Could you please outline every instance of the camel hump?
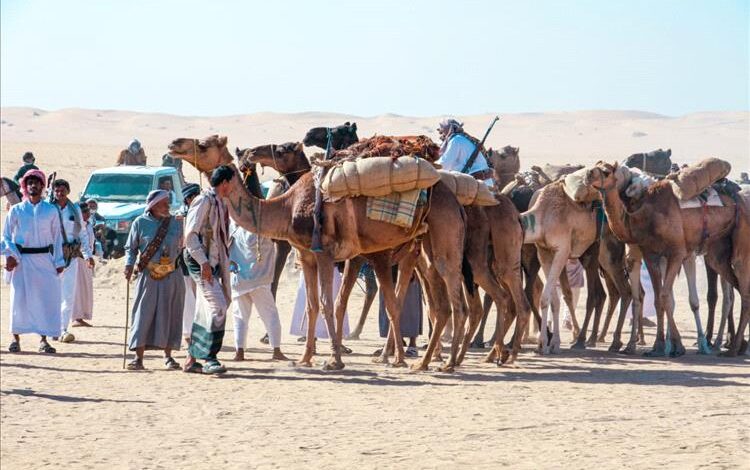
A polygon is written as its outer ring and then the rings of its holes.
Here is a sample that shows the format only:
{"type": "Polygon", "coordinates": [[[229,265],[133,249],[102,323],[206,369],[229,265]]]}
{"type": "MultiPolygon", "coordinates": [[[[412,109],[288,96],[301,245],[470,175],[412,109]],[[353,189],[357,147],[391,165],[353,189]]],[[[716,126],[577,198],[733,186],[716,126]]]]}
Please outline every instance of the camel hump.
{"type": "Polygon", "coordinates": [[[696,197],[716,182],[726,177],[731,172],[731,163],[717,158],[708,158],[682,169],[677,173],[669,176],[668,179],[672,187],[674,194],[681,200],[685,201],[696,197]]]}

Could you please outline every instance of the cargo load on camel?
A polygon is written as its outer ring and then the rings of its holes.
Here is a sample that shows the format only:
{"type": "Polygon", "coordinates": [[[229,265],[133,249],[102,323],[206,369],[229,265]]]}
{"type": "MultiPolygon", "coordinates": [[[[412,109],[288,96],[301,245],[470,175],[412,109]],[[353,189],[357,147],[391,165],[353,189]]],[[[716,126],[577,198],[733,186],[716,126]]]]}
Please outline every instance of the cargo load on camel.
{"type": "Polygon", "coordinates": [[[362,140],[344,149],[333,152],[333,160],[344,159],[379,157],[387,157],[416,156],[432,162],[436,161],[439,157],[439,146],[428,137],[423,135],[413,136],[385,136],[377,135],[370,138],[362,140]]]}
{"type": "Polygon", "coordinates": [[[667,179],[672,187],[674,194],[681,200],[685,201],[696,197],[708,188],[718,181],[726,177],[731,172],[731,163],[717,158],[708,158],[696,164],[691,165],[674,174],[669,175],[667,179]]]}
{"type": "Polygon", "coordinates": [[[487,206],[493,206],[499,203],[488,187],[482,182],[469,175],[455,171],[439,170],[441,181],[455,194],[457,199],[460,204],[466,206],[470,205],[487,206]]]}

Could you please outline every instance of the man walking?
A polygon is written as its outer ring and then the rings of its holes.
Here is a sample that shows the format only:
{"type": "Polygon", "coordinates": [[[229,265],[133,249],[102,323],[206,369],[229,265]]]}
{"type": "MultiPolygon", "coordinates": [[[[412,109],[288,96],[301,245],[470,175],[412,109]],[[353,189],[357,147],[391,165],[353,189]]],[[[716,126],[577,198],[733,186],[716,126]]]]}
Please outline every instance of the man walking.
{"type": "Polygon", "coordinates": [[[197,307],[191,333],[191,338],[187,360],[184,366],[185,371],[212,374],[220,374],[226,372],[226,368],[218,361],[217,355],[221,348],[224,336],[227,310],[231,299],[229,275],[229,256],[228,217],[227,210],[221,199],[229,194],[234,171],[229,166],[220,166],[214,170],[210,181],[212,188],[205,191],[194,199],[187,214],[185,237],[187,265],[191,275],[196,283],[196,299],[197,307]],[[205,365],[198,364],[197,359],[205,360],[205,365]]]}
{"type": "Polygon", "coordinates": [[[94,269],[94,260],[80,207],[69,200],[70,186],[66,180],[58,179],[53,182],[54,203],[58,210],[63,247],[63,254],[66,266],[62,276],[62,299],[61,322],[62,334],[59,339],[63,342],[73,342],[76,338],[67,330],[74,312],[84,310],[87,302],[84,293],[80,288],[86,281],[85,269],[94,269]]]}
{"type": "Polygon", "coordinates": [[[5,269],[9,272],[10,282],[10,329],[13,339],[9,347],[9,352],[20,352],[20,334],[36,333],[41,336],[39,352],[51,354],[57,351],[47,342],[47,336],[59,336],[61,328],[61,293],[59,276],[65,265],[62,253],[62,237],[59,217],[56,207],[41,199],[46,179],[42,171],[33,169],[26,172],[20,183],[25,200],[11,208],[6,217],[2,238],[2,253],[6,258],[5,269]]]}

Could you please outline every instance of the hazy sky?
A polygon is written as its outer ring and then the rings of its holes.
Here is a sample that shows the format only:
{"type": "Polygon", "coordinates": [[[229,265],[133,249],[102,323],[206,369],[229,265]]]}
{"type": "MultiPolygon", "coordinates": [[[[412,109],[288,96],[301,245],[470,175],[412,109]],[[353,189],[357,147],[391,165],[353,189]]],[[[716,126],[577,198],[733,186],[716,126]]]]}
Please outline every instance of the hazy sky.
{"type": "Polygon", "coordinates": [[[220,115],[270,111],[283,112],[328,111],[364,115],[391,113],[410,115],[470,114],[489,112],[527,112],[592,109],[636,109],[672,115],[708,110],[749,110],[749,47],[750,1],[713,0],[469,1],[346,0],[294,1],[203,1],[181,0],[61,1],[1,0],[1,105],[57,109],[67,107],[120,109],[194,115],[220,115]]]}

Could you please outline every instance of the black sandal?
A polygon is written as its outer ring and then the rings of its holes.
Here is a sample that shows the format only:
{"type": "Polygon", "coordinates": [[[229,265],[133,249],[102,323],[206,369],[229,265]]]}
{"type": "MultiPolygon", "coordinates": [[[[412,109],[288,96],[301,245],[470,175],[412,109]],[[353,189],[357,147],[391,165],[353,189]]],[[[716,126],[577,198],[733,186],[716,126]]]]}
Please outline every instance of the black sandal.
{"type": "Polygon", "coordinates": [[[12,341],[14,342],[11,342],[8,348],[8,351],[12,353],[17,353],[21,351],[20,346],[20,344],[16,341],[12,341]]]}
{"type": "Polygon", "coordinates": [[[37,350],[41,353],[49,354],[53,354],[56,353],[56,349],[44,341],[43,343],[40,343],[39,350],[37,350]]]}
{"type": "Polygon", "coordinates": [[[165,365],[168,370],[176,370],[181,368],[181,367],[174,358],[170,357],[167,357],[165,361],[165,365]]]}
{"type": "Polygon", "coordinates": [[[132,360],[134,361],[129,362],[126,366],[127,370],[134,371],[143,370],[145,369],[141,360],[137,359],[132,360]]]}
{"type": "Polygon", "coordinates": [[[203,372],[203,366],[201,363],[197,362],[193,362],[189,367],[185,368],[183,368],[183,372],[187,373],[191,373],[202,374],[203,372]]]}

